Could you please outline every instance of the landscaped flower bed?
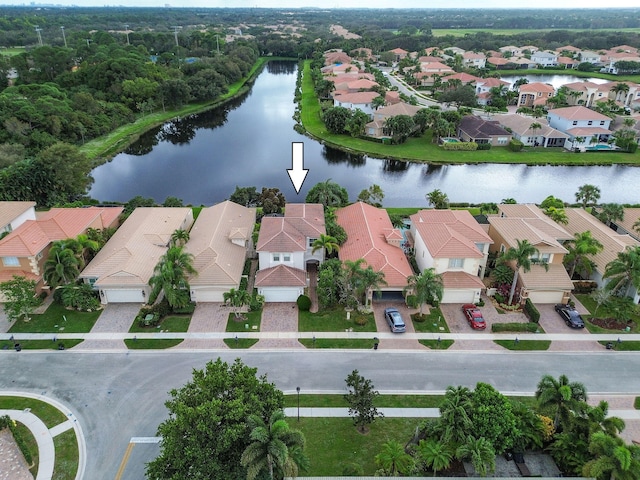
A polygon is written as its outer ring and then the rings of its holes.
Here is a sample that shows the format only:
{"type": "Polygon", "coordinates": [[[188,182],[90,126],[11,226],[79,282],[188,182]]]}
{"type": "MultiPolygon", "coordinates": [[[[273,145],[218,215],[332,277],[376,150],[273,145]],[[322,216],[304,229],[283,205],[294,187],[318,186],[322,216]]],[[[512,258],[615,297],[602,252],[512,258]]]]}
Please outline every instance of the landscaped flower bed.
{"type": "Polygon", "coordinates": [[[627,322],[610,317],[606,318],[592,318],[588,319],[589,322],[601,328],[612,330],[625,330],[628,326],[630,329],[631,325],[627,322]]]}

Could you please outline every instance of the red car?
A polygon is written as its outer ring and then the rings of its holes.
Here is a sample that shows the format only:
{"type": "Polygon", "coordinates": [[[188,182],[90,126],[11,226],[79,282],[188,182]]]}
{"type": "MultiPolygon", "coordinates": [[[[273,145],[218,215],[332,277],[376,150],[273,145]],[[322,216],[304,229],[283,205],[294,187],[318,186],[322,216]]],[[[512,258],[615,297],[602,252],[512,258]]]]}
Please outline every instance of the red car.
{"type": "Polygon", "coordinates": [[[462,307],[463,312],[468,322],[473,329],[478,329],[482,330],[486,328],[486,323],[481,312],[476,305],[472,304],[464,304],[462,307]]]}

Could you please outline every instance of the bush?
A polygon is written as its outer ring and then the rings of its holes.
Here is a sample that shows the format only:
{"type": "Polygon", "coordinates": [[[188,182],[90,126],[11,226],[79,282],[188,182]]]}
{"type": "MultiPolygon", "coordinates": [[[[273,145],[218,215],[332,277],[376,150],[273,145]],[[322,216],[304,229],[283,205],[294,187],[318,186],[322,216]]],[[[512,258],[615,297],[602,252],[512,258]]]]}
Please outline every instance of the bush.
{"type": "Polygon", "coordinates": [[[485,306],[485,303],[483,299],[481,297],[480,300],[475,304],[479,307],[485,306]]]}
{"type": "Polygon", "coordinates": [[[354,323],[355,323],[360,326],[365,326],[368,320],[368,316],[365,314],[355,314],[353,317],[354,323]]]}
{"type": "Polygon", "coordinates": [[[477,150],[490,150],[491,148],[491,144],[489,143],[479,143],[478,146],[477,150]]]}
{"type": "Polygon", "coordinates": [[[406,304],[409,308],[417,308],[418,306],[417,297],[414,295],[407,295],[405,300],[406,304]]]}
{"type": "Polygon", "coordinates": [[[540,318],[540,314],[535,305],[531,302],[529,298],[527,298],[525,302],[524,309],[525,314],[529,317],[530,321],[537,324],[539,322],[540,318]]]}
{"type": "Polygon", "coordinates": [[[265,297],[262,295],[254,294],[251,299],[249,306],[249,310],[252,311],[258,311],[262,309],[265,301],[265,297]]]}
{"type": "Polygon", "coordinates": [[[505,303],[506,299],[503,295],[499,293],[495,293],[494,296],[495,301],[499,304],[501,304],[505,303]]]}
{"type": "Polygon", "coordinates": [[[516,152],[520,152],[524,148],[524,144],[520,141],[515,139],[511,139],[508,145],[508,149],[511,151],[516,152]]]}
{"type": "Polygon", "coordinates": [[[66,285],[57,289],[56,292],[59,292],[60,303],[65,307],[80,311],[92,311],[100,309],[101,305],[98,299],[98,293],[88,284],[82,283],[78,285],[66,285]]]}
{"type": "Polygon", "coordinates": [[[296,303],[300,311],[309,311],[312,304],[311,300],[308,296],[304,295],[300,295],[297,299],[296,303]]]}
{"type": "Polygon", "coordinates": [[[538,329],[538,325],[535,323],[524,323],[517,322],[513,323],[494,323],[491,328],[492,332],[519,332],[536,333],[538,329]]]}
{"type": "Polygon", "coordinates": [[[194,302],[190,302],[190,303],[183,307],[178,307],[173,309],[173,313],[180,314],[191,314],[195,311],[196,305],[194,302]]]}
{"type": "Polygon", "coordinates": [[[592,281],[578,281],[574,283],[574,293],[583,294],[589,294],[596,290],[598,286],[596,282],[592,281]]]}
{"type": "Polygon", "coordinates": [[[447,142],[442,145],[444,150],[453,151],[473,151],[478,150],[478,144],[474,142],[457,142],[455,143],[447,142]]]}

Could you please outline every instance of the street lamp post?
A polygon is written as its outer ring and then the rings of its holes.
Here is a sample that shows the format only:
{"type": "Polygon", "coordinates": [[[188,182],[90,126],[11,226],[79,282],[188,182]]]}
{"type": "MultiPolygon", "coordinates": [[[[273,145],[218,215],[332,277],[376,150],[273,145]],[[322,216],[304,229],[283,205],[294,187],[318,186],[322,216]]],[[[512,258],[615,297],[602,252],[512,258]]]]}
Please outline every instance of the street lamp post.
{"type": "Polygon", "coordinates": [[[296,387],[297,395],[297,420],[299,423],[300,417],[300,386],[296,387]]]}
{"type": "Polygon", "coordinates": [[[65,47],[66,49],[67,47],[67,42],[65,32],[65,28],[66,27],[62,26],[60,28],[62,32],[63,39],[65,47]]]}
{"type": "Polygon", "coordinates": [[[127,41],[127,45],[130,45],[129,32],[129,25],[127,24],[124,25],[125,29],[125,32],[127,41]]]}

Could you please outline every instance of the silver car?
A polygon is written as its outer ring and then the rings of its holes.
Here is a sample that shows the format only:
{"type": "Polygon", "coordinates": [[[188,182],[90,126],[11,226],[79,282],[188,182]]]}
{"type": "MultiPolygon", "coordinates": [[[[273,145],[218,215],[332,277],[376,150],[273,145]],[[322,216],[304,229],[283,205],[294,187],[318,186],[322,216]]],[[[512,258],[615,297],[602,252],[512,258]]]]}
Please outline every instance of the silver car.
{"type": "Polygon", "coordinates": [[[384,315],[387,322],[390,328],[391,332],[396,333],[402,333],[406,331],[405,323],[399,311],[395,308],[386,308],[384,311],[384,315]]]}

